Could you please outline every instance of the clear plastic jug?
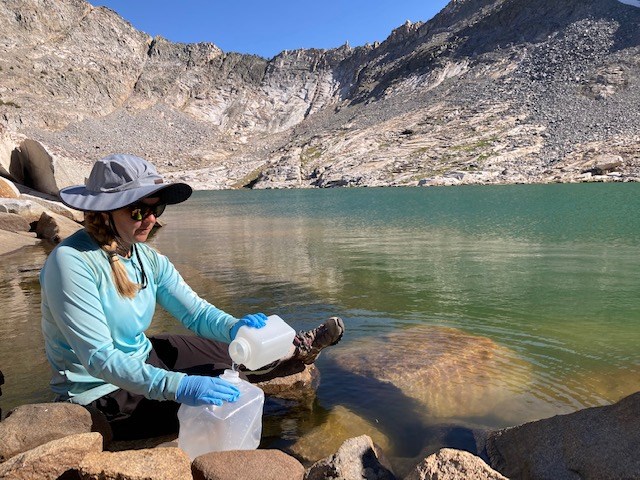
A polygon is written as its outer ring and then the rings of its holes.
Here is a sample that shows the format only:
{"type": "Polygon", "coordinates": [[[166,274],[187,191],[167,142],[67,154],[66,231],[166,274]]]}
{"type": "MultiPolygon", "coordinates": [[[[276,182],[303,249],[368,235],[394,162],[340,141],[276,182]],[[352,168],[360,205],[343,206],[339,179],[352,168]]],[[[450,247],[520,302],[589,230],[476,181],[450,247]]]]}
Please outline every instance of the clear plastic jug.
{"type": "Polygon", "coordinates": [[[258,329],[245,326],[240,327],[235,338],[229,345],[229,353],[232,360],[239,365],[243,365],[250,370],[256,370],[285,356],[292,350],[295,331],[277,315],[272,315],[267,318],[265,326],[258,329]]]}
{"type": "Polygon", "coordinates": [[[264,392],[259,388],[240,378],[238,372],[226,369],[221,378],[234,384],[240,391],[240,396],[236,402],[224,402],[222,406],[209,405],[192,407],[182,404],[178,410],[179,428],[178,445],[193,461],[197,456],[214,451],[239,450],[248,450],[255,449],[259,446],[262,428],[262,417],[264,401],[264,392]]]}

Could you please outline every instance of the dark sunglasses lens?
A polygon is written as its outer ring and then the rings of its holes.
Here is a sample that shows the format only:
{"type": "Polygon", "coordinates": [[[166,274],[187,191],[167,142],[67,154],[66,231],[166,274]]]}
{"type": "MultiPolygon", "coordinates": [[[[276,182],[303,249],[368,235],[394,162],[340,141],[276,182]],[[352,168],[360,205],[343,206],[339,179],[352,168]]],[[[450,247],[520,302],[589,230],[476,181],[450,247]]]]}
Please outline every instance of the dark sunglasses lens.
{"type": "Polygon", "coordinates": [[[162,215],[166,207],[166,205],[164,204],[158,204],[153,207],[153,213],[156,218],[162,215]]]}
{"type": "Polygon", "coordinates": [[[164,204],[160,204],[151,206],[143,204],[136,205],[131,205],[131,216],[132,220],[136,221],[140,221],[146,218],[152,214],[157,218],[165,211],[166,205],[164,204]]]}

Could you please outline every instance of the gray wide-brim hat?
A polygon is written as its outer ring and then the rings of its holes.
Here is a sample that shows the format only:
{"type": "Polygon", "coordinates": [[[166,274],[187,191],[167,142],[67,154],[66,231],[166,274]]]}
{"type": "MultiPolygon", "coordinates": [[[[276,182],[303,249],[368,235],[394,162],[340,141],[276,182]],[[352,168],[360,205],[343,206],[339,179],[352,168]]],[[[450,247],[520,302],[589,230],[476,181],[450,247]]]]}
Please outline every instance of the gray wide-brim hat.
{"type": "Polygon", "coordinates": [[[184,183],[165,183],[154,166],[147,161],[137,156],[125,154],[115,154],[100,159],[93,165],[90,175],[85,181],[85,185],[72,186],[61,189],[59,194],[63,203],[71,208],[83,211],[105,212],[119,209],[131,204],[143,198],[151,196],[159,197],[162,204],[176,204],[184,201],[189,198],[192,193],[192,188],[184,183]]]}

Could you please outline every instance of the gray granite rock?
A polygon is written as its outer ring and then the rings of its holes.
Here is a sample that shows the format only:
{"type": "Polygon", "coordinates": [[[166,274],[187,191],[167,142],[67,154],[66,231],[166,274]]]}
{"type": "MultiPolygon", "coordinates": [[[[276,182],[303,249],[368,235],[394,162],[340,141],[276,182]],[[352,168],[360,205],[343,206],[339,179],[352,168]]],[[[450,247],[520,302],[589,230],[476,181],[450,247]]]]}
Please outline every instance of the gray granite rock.
{"type": "Polygon", "coordinates": [[[57,195],[61,188],[71,185],[83,184],[86,175],[90,172],[85,166],[65,157],[63,153],[54,151],[51,147],[47,147],[38,141],[28,138],[20,143],[13,156],[14,160],[13,175],[18,182],[45,194],[57,195]]]}
{"type": "Polygon", "coordinates": [[[323,480],[327,479],[358,480],[364,479],[371,480],[392,480],[396,478],[392,471],[389,463],[384,457],[382,452],[366,434],[346,440],[334,455],[314,463],[307,471],[305,480],[323,480]]]}
{"type": "Polygon", "coordinates": [[[488,436],[487,451],[492,467],[508,477],[521,479],[588,480],[625,479],[640,478],[640,391],[627,397],[612,405],[584,409],[570,414],[557,416],[498,431],[488,436]]]}

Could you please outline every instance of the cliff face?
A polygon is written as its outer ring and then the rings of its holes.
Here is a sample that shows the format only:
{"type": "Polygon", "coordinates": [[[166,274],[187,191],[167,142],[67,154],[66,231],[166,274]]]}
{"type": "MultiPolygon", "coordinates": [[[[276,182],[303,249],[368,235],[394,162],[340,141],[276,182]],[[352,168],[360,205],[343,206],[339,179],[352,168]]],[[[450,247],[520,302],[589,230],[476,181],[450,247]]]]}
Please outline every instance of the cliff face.
{"type": "Polygon", "coordinates": [[[201,189],[249,185],[255,188],[360,185],[395,185],[564,181],[593,180],[594,165],[616,163],[615,172],[594,179],[636,180],[640,175],[640,9],[614,0],[454,0],[429,22],[401,25],[381,44],[325,50],[284,51],[272,59],[224,52],[212,44],[177,44],[139,32],[114,12],[79,0],[8,0],[0,3],[0,122],[6,130],[35,139],[83,165],[111,152],[124,151],[148,157],[170,176],[183,178],[201,189]]]}

